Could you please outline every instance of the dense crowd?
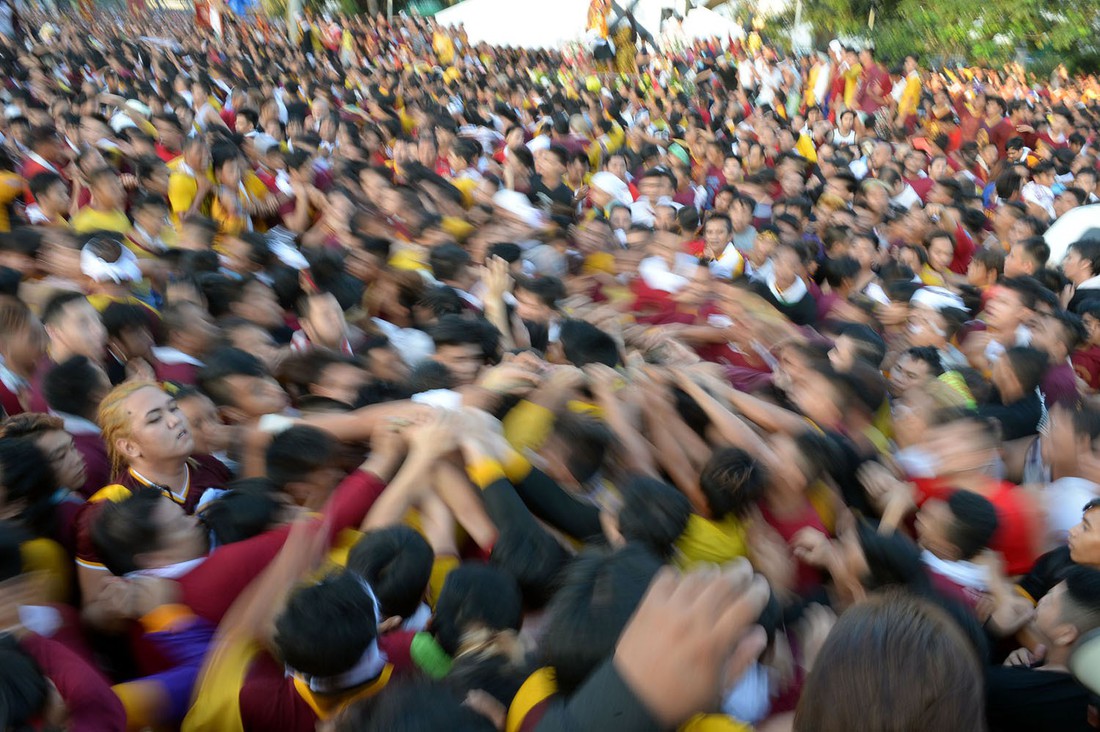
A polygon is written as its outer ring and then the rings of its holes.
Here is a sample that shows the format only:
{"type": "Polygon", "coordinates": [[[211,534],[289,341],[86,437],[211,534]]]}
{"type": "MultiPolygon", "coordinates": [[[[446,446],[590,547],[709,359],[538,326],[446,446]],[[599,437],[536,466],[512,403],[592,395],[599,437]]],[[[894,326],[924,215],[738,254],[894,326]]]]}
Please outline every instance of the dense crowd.
{"type": "Polygon", "coordinates": [[[912,56],[889,68],[867,47],[785,57],[760,36],[690,43],[666,27],[664,52],[634,44],[635,29],[611,21],[615,63],[588,54],[489,47],[428,19],[303,16],[293,30],[260,18],[219,18],[213,29],[177,14],[68,16],[0,3],[0,729],[104,731],[535,730],[1058,731],[1091,730],[1090,691],[1100,673],[1090,640],[1100,620],[1100,82],[1063,73],[1036,82],[1021,67],[926,69],[912,56]]]}

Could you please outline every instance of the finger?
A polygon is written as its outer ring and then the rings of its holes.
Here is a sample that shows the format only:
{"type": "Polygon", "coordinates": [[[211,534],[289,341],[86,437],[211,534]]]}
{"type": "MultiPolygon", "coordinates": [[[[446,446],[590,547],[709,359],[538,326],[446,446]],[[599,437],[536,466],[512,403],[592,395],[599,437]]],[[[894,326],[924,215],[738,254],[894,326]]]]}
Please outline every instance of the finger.
{"type": "Polygon", "coordinates": [[[738,588],[737,599],[726,605],[715,619],[714,625],[716,642],[723,646],[734,643],[747,627],[755,623],[768,602],[770,595],[770,589],[766,579],[761,576],[755,576],[747,590],[743,586],[738,588]]]}
{"type": "Polygon", "coordinates": [[[760,657],[767,645],[767,635],[763,627],[754,624],[738,640],[733,648],[725,667],[723,678],[723,690],[732,689],[736,684],[749,666],[760,657]]]}
{"type": "Polygon", "coordinates": [[[746,558],[742,557],[724,567],[721,572],[712,571],[699,578],[706,581],[695,596],[694,605],[702,617],[717,619],[725,609],[736,603],[752,582],[754,569],[746,558]]]}

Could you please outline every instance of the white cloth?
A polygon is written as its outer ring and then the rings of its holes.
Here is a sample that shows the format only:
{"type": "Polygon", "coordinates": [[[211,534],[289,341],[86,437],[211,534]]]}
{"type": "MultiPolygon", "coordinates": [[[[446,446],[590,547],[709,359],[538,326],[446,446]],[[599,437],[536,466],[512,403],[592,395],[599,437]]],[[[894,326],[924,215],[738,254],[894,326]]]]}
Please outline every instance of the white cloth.
{"type": "Polygon", "coordinates": [[[1067,477],[1052,482],[1043,489],[1042,496],[1047,515],[1048,541],[1049,545],[1059,545],[1064,543],[1070,529],[1081,522],[1082,509],[1087,503],[1100,495],[1100,486],[1083,478],[1067,477]]]}
{"type": "Polygon", "coordinates": [[[937,557],[927,550],[923,550],[921,554],[921,561],[932,571],[952,581],[960,586],[985,592],[989,587],[989,571],[987,567],[968,561],[948,561],[937,557]]]}
{"type": "Polygon", "coordinates": [[[136,257],[128,248],[120,245],[120,255],[117,261],[108,263],[92,252],[90,245],[86,245],[81,251],[80,263],[82,273],[96,282],[104,282],[111,281],[119,284],[142,280],[142,275],[136,257]]]}
{"type": "Polygon", "coordinates": [[[205,363],[175,348],[165,346],[163,347],[154,347],[150,350],[155,359],[162,364],[167,365],[187,364],[202,368],[205,363]]]}
{"type": "Polygon", "coordinates": [[[712,274],[716,277],[724,279],[730,279],[745,272],[746,264],[746,259],[731,241],[725,248],[717,260],[711,263],[710,268],[712,274]]]}

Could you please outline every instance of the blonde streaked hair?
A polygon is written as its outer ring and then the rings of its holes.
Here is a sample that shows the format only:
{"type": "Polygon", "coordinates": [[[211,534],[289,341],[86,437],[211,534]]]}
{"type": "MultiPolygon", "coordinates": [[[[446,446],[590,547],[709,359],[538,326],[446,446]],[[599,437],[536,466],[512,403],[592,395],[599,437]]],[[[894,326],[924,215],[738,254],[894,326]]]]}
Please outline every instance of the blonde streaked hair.
{"type": "Polygon", "coordinates": [[[118,452],[117,440],[129,438],[132,434],[132,418],[124,406],[131,396],[142,389],[151,388],[164,391],[160,383],[149,380],[124,382],[113,388],[104,398],[100,404],[97,415],[97,421],[111,461],[112,473],[117,473],[127,466],[127,459],[118,452]]]}

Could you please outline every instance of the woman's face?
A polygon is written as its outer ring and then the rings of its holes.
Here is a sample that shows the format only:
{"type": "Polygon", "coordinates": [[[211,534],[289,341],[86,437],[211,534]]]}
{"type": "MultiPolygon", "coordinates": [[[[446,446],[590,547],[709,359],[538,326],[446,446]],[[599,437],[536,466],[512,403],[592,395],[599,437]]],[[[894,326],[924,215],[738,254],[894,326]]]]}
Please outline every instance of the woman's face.
{"type": "Polygon", "coordinates": [[[173,459],[183,459],[191,455],[194,449],[194,438],[186,417],[172,397],[157,387],[140,388],[126,399],[124,407],[130,419],[130,435],[119,440],[122,451],[130,460],[137,458],[147,461],[173,459]]]}
{"type": "Polygon", "coordinates": [[[938,272],[947,272],[949,269],[954,256],[954,250],[952,242],[945,238],[937,238],[932,241],[929,246],[929,262],[932,268],[938,272]]]}

